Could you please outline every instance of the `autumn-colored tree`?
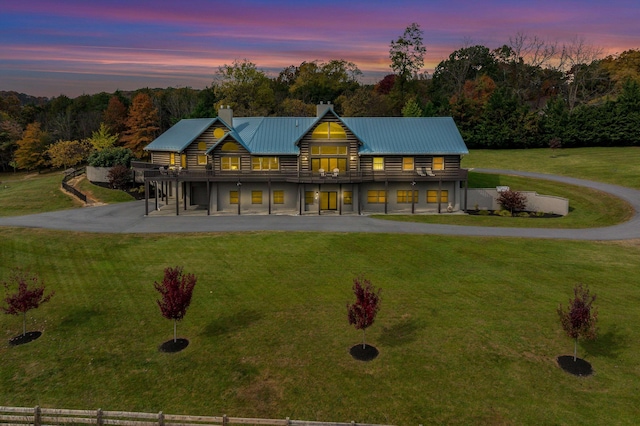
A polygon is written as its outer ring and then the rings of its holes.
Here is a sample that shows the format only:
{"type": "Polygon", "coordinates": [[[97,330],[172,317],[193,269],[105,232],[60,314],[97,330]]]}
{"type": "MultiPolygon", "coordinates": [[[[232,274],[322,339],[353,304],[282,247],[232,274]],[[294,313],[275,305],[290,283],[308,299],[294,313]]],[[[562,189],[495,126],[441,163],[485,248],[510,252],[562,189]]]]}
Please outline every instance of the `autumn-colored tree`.
{"type": "Polygon", "coordinates": [[[46,152],[49,146],[49,136],[46,132],[42,130],[39,122],[34,122],[29,124],[23,134],[22,139],[17,141],[18,148],[15,153],[15,160],[18,167],[22,169],[32,170],[32,169],[45,167],[48,163],[46,152]]]}
{"type": "Polygon", "coordinates": [[[113,134],[123,135],[126,129],[127,115],[128,117],[127,108],[118,96],[112,96],[109,100],[107,107],[103,114],[103,122],[113,134]]]}
{"type": "Polygon", "coordinates": [[[61,167],[66,168],[71,167],[83,162],[87,159],[91,151],[91,145],[84,141],[63,141],[61,140],[51,145],[50,145],[46,152],[50,160],[50,166],[57,168],[61,167]]]}
{"type": "Polygon", "coordinates": [[[598,314],[597,309],[592,305],[596,298],[595,294],[591,295],[587,286],[580,283],[574,286],[574,297],[570,300],[566,310],[561,304],[557,310],[563,329],[569,337],[574,339],[574,362],[577,358],[577,344],[579,336],[590,340],[595,338],[597,334],[597,329],[596,325],[598,314]]]}
{"type": "Polygon", "coordinates": [[[154,140],[159,129],[159,118],[157,109],[154,107],[150,96],[145,93],[139,93],[134,99],[126,122],[127,128],[124,133],[122,140],[124,141],[126,147],[130,149],[137,158],[142,158],[146,155],[143,148],[154,140]]]}
{"type": "Polygon", "coordinates": [[[365,339],[366,328],[372,325],[380,308],[380,295],[381,289],[377,289],[372,285],[371,281],[361,276],[353,279],[353,292],[356,298],[355,303],[351,304],[347,303],[347,307],[349,324],[355,326],[355,328],[363,330],[363,349],[366,346],[365,339]]]}
{"type": "Polygon", "coordinates": [[[510,210],[512,217],[516,212],[525,210],[526,204],[527,199],[525,195],[518,191],[508,189],[500,191],[498,197],[497,202],[506,210],[510,210]]]}
{"type": "Polygon", "coordinates": [[[177,322],[184,317],[191,302],[192,295],[197,279],[192,273],[183,274],[183,269],[180,265],[174,268],[170,267],[165,268],[162,283],[154,282],[155,289],[160,293],[161,297],[157,302],[163,316],[174,321],[174,343],[177,339],[177,322]]]}
{"type": "Polygon", "coordinates": [[[3,299],[7,306],[0,306],[0,308],[5,314],[16,315],[23,314],[23,336],[26,335],[26,312],[32,309],[36,309],[42,304],[50,300],[54,292],[45,295],[45,286],[41,282],[37,275],[32,275],[25,271],[20,269],[14,269],[11,274],[9,281],[3,283],[8,295],[3,299]]]}
{"type": "Polygon", "coordinates": [[[92,145],[95,150],[100,151],[105,149],[114,147],[118,139],[118,134],[112,134],[109,126],[102,122],[98,130],[93,132],[91,137],[86,140],[92,145]]]}

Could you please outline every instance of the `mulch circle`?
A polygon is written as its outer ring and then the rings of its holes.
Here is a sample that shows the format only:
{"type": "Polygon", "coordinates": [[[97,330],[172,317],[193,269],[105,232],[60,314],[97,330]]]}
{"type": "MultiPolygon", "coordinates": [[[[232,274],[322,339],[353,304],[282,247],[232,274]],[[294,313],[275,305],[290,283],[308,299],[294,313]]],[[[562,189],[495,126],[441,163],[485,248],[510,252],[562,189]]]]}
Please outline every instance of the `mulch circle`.
{"type": "Polygon", "coordinates": [[[174,341],[173,339],[165,342],[159,346],[159,351],[169,353],[173,353],[178,352],[184,349],[189,345],[189,341],[183,338],[179,338],[174,341]]]}
{"type": "Polygon", "coordinates": [[[578,376],[589,376],[594,373],[590,363],[578,357],[574,362],[574,357],[571,355],[565,355],[563,356],[558,356],[557,359],[558,365],[565,371],[571,374],[578,376]]]}
{"type": "Polygon", "coordinates": [[[370,361],[374,359],[378,356],[379,352],[376,348],[367,344],[363,347],[362,343],[354,346],[350,349],[350,353],[354,359],[361,361],[370,361]]]}
{"type": "Polygon", "coordinates": [[[25,333],[27,334],[17,336],[10,339],[9,341],[9,345],[12,346],[16,346],[28,343],[33,341],[39,338],[42,334],[42,332],[38,331],[32,331],[30,332],[25,333]]]}

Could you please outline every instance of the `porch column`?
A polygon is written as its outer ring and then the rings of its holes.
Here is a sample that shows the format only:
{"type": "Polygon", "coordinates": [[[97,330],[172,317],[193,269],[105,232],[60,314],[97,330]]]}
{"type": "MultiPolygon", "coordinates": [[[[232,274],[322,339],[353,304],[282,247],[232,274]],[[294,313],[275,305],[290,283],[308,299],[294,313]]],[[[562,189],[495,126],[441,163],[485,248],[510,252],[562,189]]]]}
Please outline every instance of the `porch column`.
{"type": "Polygon", "coordinates": [[[413,181],[411,183],[411,190],[412,208],[412,214],[415,214],[415,190],[414,190],[416,183],[417,182],[413,181]]]}
{"type": "Polygon", "coordinates": [[[180,194],[179,187],[179,182],[177,178],[176,179],[175,183],[176,193],[175,195],[176,199],[176,215],[179,215],[179,192],[180,194]]]}
{"type": "Polygon", "coordinates": [[[442,180],[440,177],[439,181],[438,194],[438,212],[440,215],[441,211],[441,196],[442,184],[442,180]]]}
{"type": "Polygon", "coordinates": [[[385,198],[384,213],[387,214],[388,212],[388,200],[389,196],[388,189],[388,180],[385,180],[385,198]]]}
{"type": "Polygon", "coordinates": [[[211,188],[209,179],[207,179],[207,214],[209,217],[211,210],[211,188]]]}
{"type": "Polygon", "coordinates": [[[148,194],[149,190],[149,181],[145,179],[145,216],[148,216],[149,212],[148,211],[148,202],[149,198],[148,194]]]}
{"type": "Polygon", "coordinates": [[[240,215],[241,213],[241,201],[242,197],[241,192],[242,183],[239,181],[237,182],[238,194],[238,209],[237,214],[240,215]]]}

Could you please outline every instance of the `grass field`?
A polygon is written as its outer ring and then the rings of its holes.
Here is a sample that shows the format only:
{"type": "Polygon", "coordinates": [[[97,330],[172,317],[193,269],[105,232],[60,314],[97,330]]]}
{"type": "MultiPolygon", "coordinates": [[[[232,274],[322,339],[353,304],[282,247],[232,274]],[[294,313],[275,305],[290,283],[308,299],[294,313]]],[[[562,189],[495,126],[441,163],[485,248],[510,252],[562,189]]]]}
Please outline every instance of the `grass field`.
{"type": "MultiPolygon", "coordinates": [[[[5,315],[0,318],[0,405],[57,407],[215,415],[388,423],[400,425],[437,424],[634,424],[638,417],[640,374],[640,241],[610,242],[555,241],[512,238],[469,238],[437,236],[274,232],[165,235],[112,235],[4,228],[0,230],[0,281],[6,279],[11,268],[19,265],[37,272],[55,295],[51,301],[29,315],[28,330],[43,330],[42,338],[21,347],[8,347],[7,340],[21,332],[21,318],[5,315]],[[563,372],[555,363],[555,356],[572,353],[574,343],[562,333],[555,310],[560,303],[566,304],[577,281],[587,284],[598,297],[600,337],[594,342],[580,342],[578,354],[593,364],[595,375],[580,379],[563,372]],[[152,282],[161,279],[163,267],[181,265],[199,277],[191,307],[177,333],[191,341],[188,349],[176,354],[159,353],[157,347],[172,336],[172,323],[160,315],[152,282]],[[383,289],[382,308],[375,324],[367,331],[367,341],[381,350],[378,358],[368,363],[354,361],[348,349],[361,341],[361,333],[348,325],[346,311],[353,276],[362,273],[383,289]]],[[[0,195],[1,211],[7,199],[0,195]]]]}
{"type": "Polygon", "coordinates": [[[463,159],[461,167],[470,168],[490,168],[527,171],[567,176],[615,184],[640,189],[640,147],[611,147],[609,148],[591,148],[561,149],[553,152],[549,149],[515,150],[471,150],[470,154],[463,159]]]}

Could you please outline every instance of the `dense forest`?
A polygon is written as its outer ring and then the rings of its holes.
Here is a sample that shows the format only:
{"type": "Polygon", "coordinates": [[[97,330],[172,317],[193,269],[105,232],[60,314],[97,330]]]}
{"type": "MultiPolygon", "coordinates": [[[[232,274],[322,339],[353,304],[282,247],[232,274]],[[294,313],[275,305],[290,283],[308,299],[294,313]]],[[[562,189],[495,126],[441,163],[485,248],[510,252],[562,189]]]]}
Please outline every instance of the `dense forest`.
{"type": "Polygon", "coordinates": [[[317,102],[331,102],[340,116],[452,116],[469,148],[518,148],[640,145],[640,50],[631,50],[605,57],[595,48],[577,38],[568,44],[549,43],[537,37],[519,34],[497,49],[470,44],[453,52],[429,74],[421,73],[425,50],[419,25],[411,24],[399,38],[390,43],[390,73],[375,84],[361,84],[361,73],[356,64],[343,60],[311,61],[287,67],[276,76],[269,76],[248,60],[236,61],[213,72],[212,84],[204,89],[180,88],[145,88],[130,92],[101,93],[70,98],[63,95],[52,98],[38,98],[14,92],[0,92],[0,171],[21,169],[32,170],[50,167],[69,167],[86,160],[91,154],[104,149],[129,149],[135,158],[144,158],[143,147],[179,120],[185,118],[215,117],[218,105],[230,105],[237,116],[314,116],[317,102]]]}

